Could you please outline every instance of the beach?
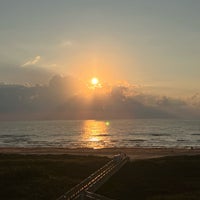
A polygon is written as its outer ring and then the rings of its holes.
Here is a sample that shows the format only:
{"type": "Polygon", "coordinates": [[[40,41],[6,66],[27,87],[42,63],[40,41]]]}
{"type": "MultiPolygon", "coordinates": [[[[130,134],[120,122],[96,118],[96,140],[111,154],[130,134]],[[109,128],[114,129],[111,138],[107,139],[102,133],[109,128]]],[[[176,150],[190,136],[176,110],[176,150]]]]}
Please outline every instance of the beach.
{"type": "Polygon", "coordinates": [[[4,147],[0,147],[0,154],[39,154],[37,155],[48,154],[53,155],[64,154],[79,155],[84,156],[88,155],[97,156],[102,156],[111,157],[121,152],[122,152],[127,154],[131,160],[139,160],[169,156],[191,155],[196,155],[200,154],[200,148],[138,148],[104,148],[100,149],[86,148],[55,148],[43,147],[33,148],[29,147],[29,148],[10,147],[8,148],[4,147]]]}

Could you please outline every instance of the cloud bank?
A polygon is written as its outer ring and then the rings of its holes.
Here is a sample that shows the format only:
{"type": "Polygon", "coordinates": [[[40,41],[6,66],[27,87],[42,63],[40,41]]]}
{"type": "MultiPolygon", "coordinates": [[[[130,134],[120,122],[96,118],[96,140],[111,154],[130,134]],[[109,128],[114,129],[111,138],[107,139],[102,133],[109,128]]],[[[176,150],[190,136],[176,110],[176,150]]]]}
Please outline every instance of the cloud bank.
{"type": "Polygon", "coordinates": [[[23,67],[18,64],[0,63],[0,82],[9,83],[13,83],[22,84],[22,85],[26,83],[31,84],[46,84],[52,76],[55,73],[50,69],[46,68],[39,65],[31,65],[24,67],[26,66],[23,67]]]}
{"type": "Polygon", "coordinates": [[[200,95],[196,94],[187,99],[177,99],[165,96],[159,96],[147,94],[140,92],[138,88],[133,86],[120,84],[116,85],[102,84],[102,88],[89,89],[87,84],[71,76],[64,77],[56,75],[52,77],[48,84],[44,85],[27,86],[21,85],[13,85],[2,83],[0,85],[0,120],[42,119],[101,119],[124,118],[200,118],[200,111],[199,107],[200,103],[200,95]]]}

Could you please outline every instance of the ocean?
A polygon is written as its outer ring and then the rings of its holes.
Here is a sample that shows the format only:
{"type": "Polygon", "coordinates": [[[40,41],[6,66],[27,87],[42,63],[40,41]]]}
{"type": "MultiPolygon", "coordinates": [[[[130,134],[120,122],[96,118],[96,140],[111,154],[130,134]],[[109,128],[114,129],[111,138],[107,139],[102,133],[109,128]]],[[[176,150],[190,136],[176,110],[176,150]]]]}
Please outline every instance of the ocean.
{"type": "Polygon", "coordinates": [[[164,147],[187,148],[196,148],[200,147],[200,120],[191,120],[145,119],[133,119],[129,120],[108,120],[104,121],[92,120],[75,120],[71,121],[67,120],[45,121],[4,121],[0,122],[0,147],[53,147],[76,148],[99,148],[122,147],[164,147]]]}

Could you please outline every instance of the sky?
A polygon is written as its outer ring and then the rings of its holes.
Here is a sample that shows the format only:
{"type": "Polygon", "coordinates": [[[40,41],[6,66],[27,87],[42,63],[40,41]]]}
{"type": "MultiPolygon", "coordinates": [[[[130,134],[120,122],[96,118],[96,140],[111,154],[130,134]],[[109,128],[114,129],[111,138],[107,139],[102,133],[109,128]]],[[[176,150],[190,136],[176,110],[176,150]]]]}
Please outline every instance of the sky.
{"type": "Polygon", "coordinates": [[[200,0],[194,0],[107,0],[36,0],[32,1],[28,0],[0,0],[0,83],[3,85],[12,85],[35,86],[35,84],[48,85],[54,76],[65,77],[71,76],[78,80],[86,81],[94,76],[99,78],[102,82],[106,82],[110,84],[115,84],[114,89],[118,82],[126,82],[136,88],[140,88],[140,92],[162,96],[177,98],[198,98],[200,87],[200,81],[199,77],[200,71],[200,62],[199,58],[200,52],[200,0]]]}

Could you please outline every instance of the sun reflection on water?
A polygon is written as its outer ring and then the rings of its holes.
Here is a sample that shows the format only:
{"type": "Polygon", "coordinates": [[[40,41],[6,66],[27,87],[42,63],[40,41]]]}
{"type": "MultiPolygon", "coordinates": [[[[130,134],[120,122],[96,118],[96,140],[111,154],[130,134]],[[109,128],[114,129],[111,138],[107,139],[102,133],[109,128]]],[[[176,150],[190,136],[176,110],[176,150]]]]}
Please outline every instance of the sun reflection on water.
{"type": "Polygon", "coordinates": [[[92,148],[96,149],[101,148],[107,147],[106,146],[110,141],[108,131],[110,123],[106,121],[87,120],[85,121],[84,121],[82,133],[82,140],[87,148],[92,148]]]}

